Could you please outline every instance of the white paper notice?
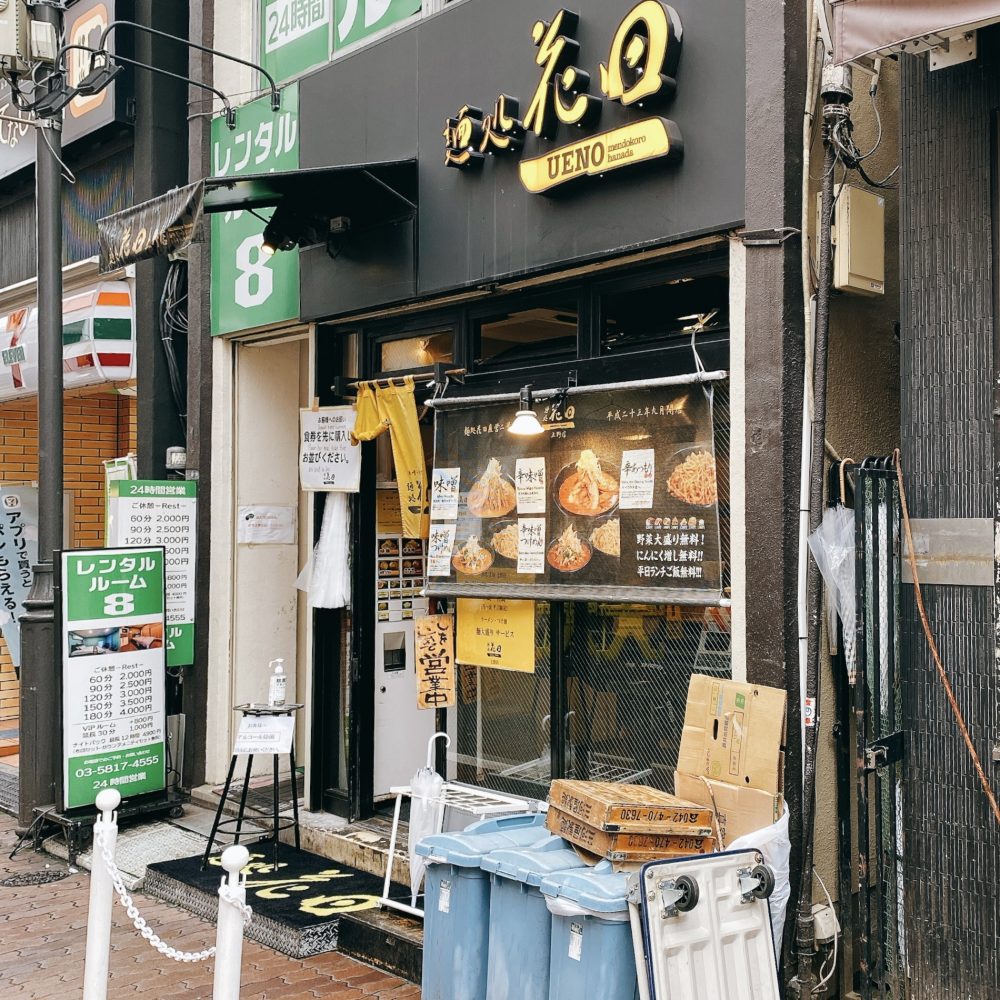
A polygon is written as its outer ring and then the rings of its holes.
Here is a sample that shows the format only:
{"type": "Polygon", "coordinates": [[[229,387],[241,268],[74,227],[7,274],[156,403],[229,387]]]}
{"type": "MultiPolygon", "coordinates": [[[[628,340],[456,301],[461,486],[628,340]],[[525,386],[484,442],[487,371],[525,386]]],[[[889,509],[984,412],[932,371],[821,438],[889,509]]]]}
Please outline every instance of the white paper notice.
{"type": "Polygon", "coordinates": [[[350,435],[354,428],[357,414],[353,405],[300,411],[299,471],[302,490],[323,491],[358,492],[360,488],[361,447],[352,443],[350,435]]]}
{"type": "Polygon", "coordinates": [[[540,574],[545,572],[545,558],[546,520],[542,518],[526,518],[518,520],[518,563],[517,570],[518,574],[540,574]]]}
{"type": "Polygon", "coordinates": [[[431,520],[455,520],[458,514],[461,468],[447,468],[441,469],[435,468],[432,475],[431,488],[431,520]]]}
{"type": "Polygon", "coordinates": [[[545,465],[545,457],[531,458],[517,459],[516,464],[515,478],[518,514],[546,514],[545,465]]]}
{"type": "Polygon", "coordinates": [[[288,506],[254,505],[238,507],[237,540],[239,544],[293,544],[296,540],[296,507],[288,506]]]}
{"type": "Polygon", "coordinates": [[[233,749],[234,755],[243,754],[287,754],[291,752],[295,721],[291,715],[275,716],[257,716],[247,715],[242,718],[233,749]]]}
{"type": "Polygon", "coordinates": [[[455,523],[437,523],[431,525],[428,544],[428,577],[437,577],[448,576],[452,573],[451,559],[455,541],[457,527],[455,523]]]}
{"type": "Polygon", "coordinates": [[[620,491],[619,507],[623,510],[648,510],[653,508],[655,462],[653,449],[623,451],[621,462],[620,491]]]}

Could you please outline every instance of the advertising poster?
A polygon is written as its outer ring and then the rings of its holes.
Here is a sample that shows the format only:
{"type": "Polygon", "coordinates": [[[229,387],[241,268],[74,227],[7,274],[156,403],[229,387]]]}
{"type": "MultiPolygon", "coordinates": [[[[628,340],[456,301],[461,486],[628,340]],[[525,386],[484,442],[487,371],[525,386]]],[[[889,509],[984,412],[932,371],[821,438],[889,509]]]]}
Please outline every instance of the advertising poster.
{"type": "Polygon", "coordinates": [[[535,602],[531,601],[458,599],[457,604],[457,661],[461,664],[530,673],[535,672],[535,602]]]}
{"type": "Polygon", "coordinates": [[[14,666],[19,669],[21,664],[20,618],[24,611],[24,601],[30,591],[33,565],[37,562],[38,552],[37,534],[38,528],[38,491],[35,486],[0,487],[0,628],[14,666]]]}
{"type": "Polygon", "coordinates": [[[430,596],[704,603],[716,602],[722,594],[723,575],[718,506],[728,503],[728,469],[717,461],[714,438],[712,391],[705,383],[671,383],[574,390],[552,410],[559,422],[547,426],[545,401],[536,408],[545,431],[535,436],[514,436],[507,431],[518,404],[506,399],[465,405],[459,400],[436,407],[434,470],[461,471],[457,514],[431,524],[430,596]]]}
{"type": "Polygon", "coordinates": [[[75,550],[61,553],[61,606],[62,610],[64,807],[69,809],[93,805],[100,790],[116,787],[124,799],[165,789],[165,620],[164,549],[150,548],[75,550]]]}
{"type": "Polygon", "coordinates": [[[131,480],[109,482],[109,544],[114,547],[163,547],[165,552],[166,622],[166,648],[167,666],[186,666],[194,663],[195,576],[197,482],[176,480],[158,481],[131,480]]]}

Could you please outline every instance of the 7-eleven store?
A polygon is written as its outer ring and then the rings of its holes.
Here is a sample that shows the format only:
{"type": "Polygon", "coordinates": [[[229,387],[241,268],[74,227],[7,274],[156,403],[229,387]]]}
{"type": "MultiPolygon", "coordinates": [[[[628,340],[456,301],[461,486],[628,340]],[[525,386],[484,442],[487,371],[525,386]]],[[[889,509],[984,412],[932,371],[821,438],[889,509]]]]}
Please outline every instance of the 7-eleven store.
{"type": "MultiPolygon", "coordinates": [[[[104,545],[104,461],[129,454],[136,450],[136,399],[134,281],[124,273],[114,276],[118,280],[99,280],[96,259],[65,267],[63,312],[65,474],[67,543],[75,547],[104,545]]],[[[38,341],[36,284],[33,279],[0,291],[0,489],[37,484],[38,450],[37,392],[38,388],[38,341]]],[[[0,628],[11,641],[0,637],[0,765],[16,764],[18,751],[19,685],[10,632],[19,609],[11,610],[18,578],[23,575],[23,554],[8,544],[9,551],[0,548],[0,628]]],[[[26,523],[22,534],[32,536],[34,525],[26,523]]]]}

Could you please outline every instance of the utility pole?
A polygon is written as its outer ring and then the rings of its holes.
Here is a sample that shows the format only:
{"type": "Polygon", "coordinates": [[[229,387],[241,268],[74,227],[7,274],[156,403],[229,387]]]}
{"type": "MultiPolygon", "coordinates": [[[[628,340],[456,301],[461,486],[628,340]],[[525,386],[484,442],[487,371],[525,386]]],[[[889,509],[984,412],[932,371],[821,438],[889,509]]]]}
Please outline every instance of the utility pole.
{"type": "MultiPolygon", "coordinates": [[[[33,821],[35,807],[61,804],[57,799],[61,768],[61,658],[54,603],[54,552],[63,547],[63,355],[62,332],[63,293],[62,274],[62,113],[36,123],[36,156],[37,293],[38,309],[38,480],[39,498],[38,563],[33,569],[33,582],[21,621],[22,635],[19,824],[24,828],[33,821]]],[[[34,0],[34,20],[54,25],[56,39],[62,39],[64,0],[34,0]]],[[[48,86],[51,91],[62,86],[62,75],[57,65],[48,86]]]]}

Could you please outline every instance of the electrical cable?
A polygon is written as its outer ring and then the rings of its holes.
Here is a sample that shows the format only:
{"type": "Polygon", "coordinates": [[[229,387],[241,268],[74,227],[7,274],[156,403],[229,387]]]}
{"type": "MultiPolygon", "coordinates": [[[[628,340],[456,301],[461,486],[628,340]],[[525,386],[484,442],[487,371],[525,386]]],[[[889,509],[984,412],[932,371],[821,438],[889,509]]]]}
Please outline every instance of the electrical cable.
{"type": "Polygon", "coordinates": [[[943,664],[925,609],[918,573],[902,469],[900,449],[896,449],[893,456],[896,470],[907,548],[907,555],[913,582],[915,599],[924,634],[936,669],[961,735],[970,756],[995,820],[1000,826],[1000,808],[968,729],[966,722],[943,664]]]}
{"type": "MultiPolygon", "coordinates": [[[[838,957],[838,945],[840,934],[839,920],[833,943],[832,960],[829,971],[824,974],[823,966],[820,967],[820,979],[816,987],[812,991],[814,996],[825,992],[825,986],[836,972],[838,957]]],[[[813,873],[824,892],[831,913],[836,917],[836,912],[829,892],[822,877],[814,867],[813,873]]]]}
{"type": "Polygon", "coordinates": [[[66,182],[72,185],[77,184],[77,179],[74,173],[55,151],[48,134],[48,129],[40,125],[39,130],[41,135],[52,156],[61,168],[63,177],[66,182]]]}
{"type": "Polygon", "coordinates": [[[158,318],[161,342],[163,346],[171,390],[178,413],[178,417],[185,439],[187,434],[187,404],[185,384],[178,364],[175,340],[188,337],[186,262],[180,260],[171,262],[164,282],[158,318]]]}

